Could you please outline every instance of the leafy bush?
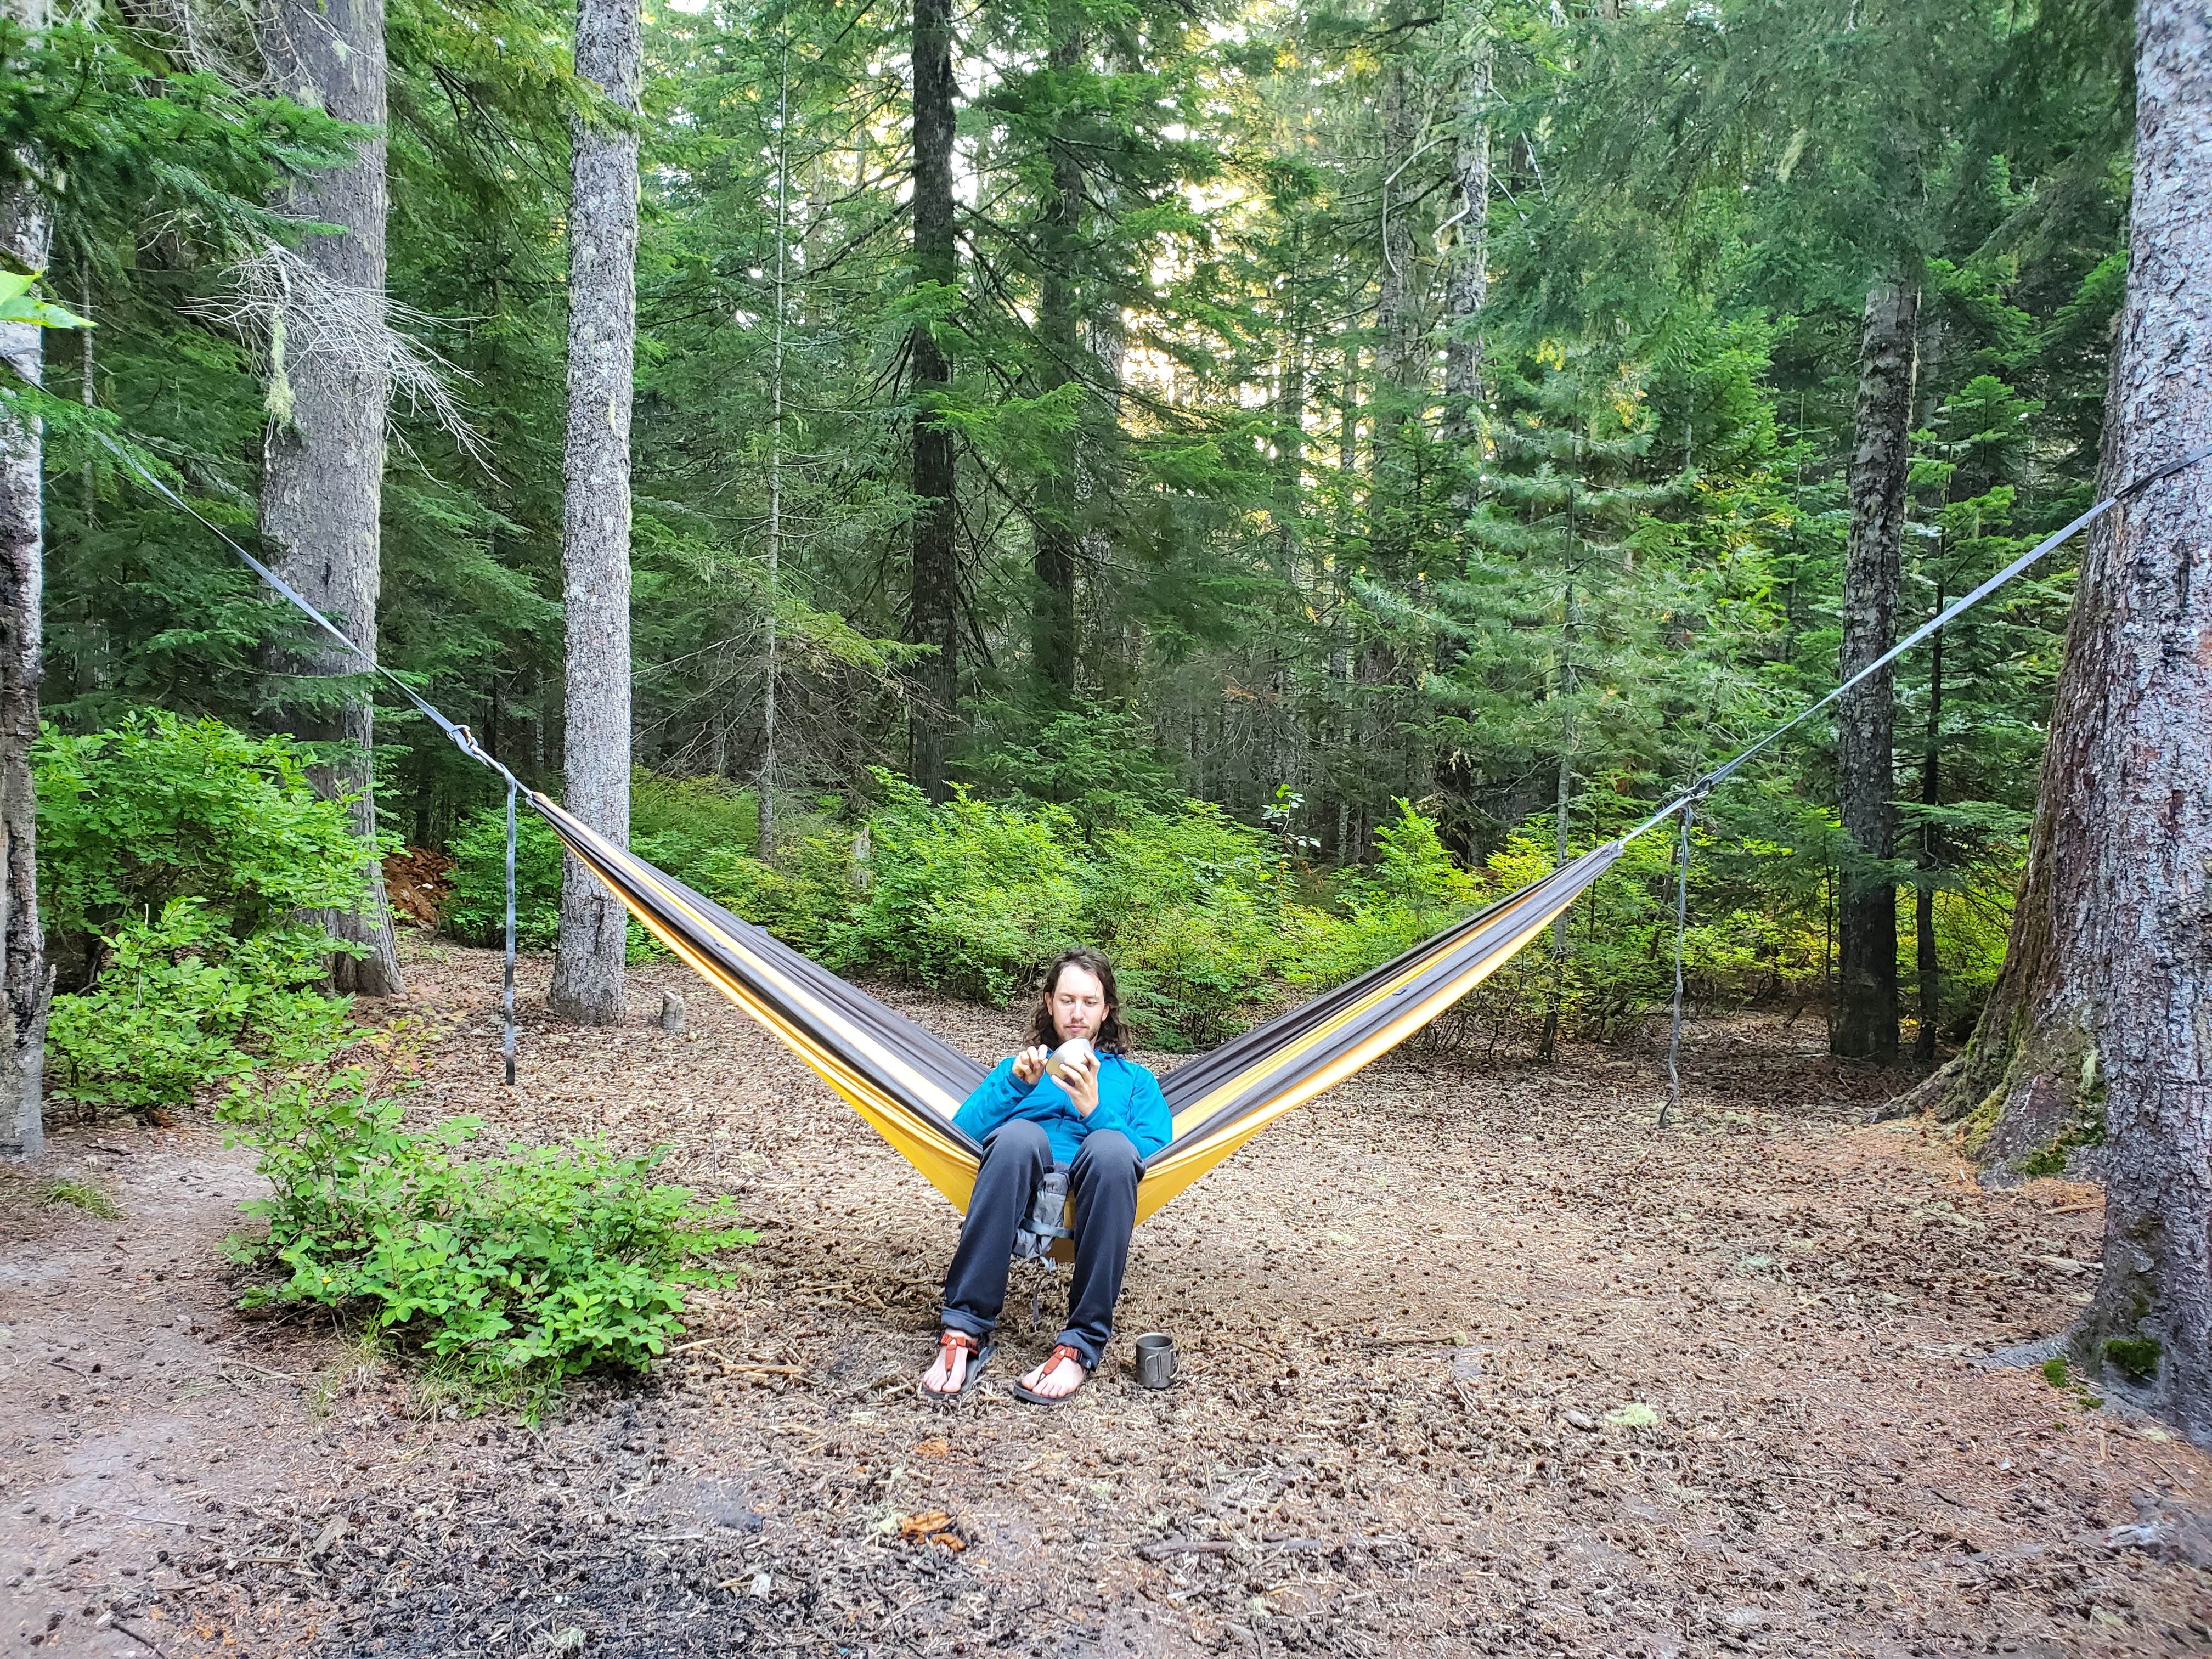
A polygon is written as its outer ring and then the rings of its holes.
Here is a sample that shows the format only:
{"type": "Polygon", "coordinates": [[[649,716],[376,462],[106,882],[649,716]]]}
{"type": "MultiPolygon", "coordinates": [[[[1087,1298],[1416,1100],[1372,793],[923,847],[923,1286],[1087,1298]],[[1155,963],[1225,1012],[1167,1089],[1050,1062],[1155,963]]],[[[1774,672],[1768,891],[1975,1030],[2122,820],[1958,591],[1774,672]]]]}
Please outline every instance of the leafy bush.
{"type": "MultiPolygon", "coordinates": [[[[451,842],[449,850],[455,860],[443,916],[444,929],[467,943],[492,945],[504,939],[506,818],[504,804],[471,814],[451,842]]],[[[538,814],[518,802],[516,825],[517,939],[521,949],[552,950],[558,934],[563,843],[538,814]]]]}
{"type": "Polygon", "coordinates": [[[1054,713],[1036,732],[1033,743],[1005,742],[972,768],[979,781],[995,793],[1016,792],[1038,801],[1066,806],[1087,833],[1106,823],[1126,823],[1146,814],[1172,813],[1180,800],[1173,763],[1156,750],[1150,732],[1136,710],[1094,707],[1054,713]]]}
{"type": "Polygon", "coordinates": [[[356,908],[368,896],[365,861],[346,801],[320,799],[307,775],[307,757],[286,738],[252,738],[215,722],[156,714],[134,716],[113,731],[82,737],[44,730],[33,757],[39,790],[41,901],[65,982],[79,988],[54,999],[46,1035],[59,1091],[88,1103],[137,1108],[188,1100],[198,1087],[270,1064],[289,1065],[329,1054],[349,1032],[348,1002],[319,994],[331,953],[362,948],[334,941],[301,910],[356,908]]]}
{"type": "MultiPolygon", "coordinates": [[[[632,775],[630,848],[641,858],[705,892],[727,860],[757,840],[757,803],[751,793],[717,779],[670,780],[637,768],[632,775]]],[[[455,861],[444,917],[445,929],[465,942],[489,945],[502,942],[505,927],[505,810],[504,802],[467,817],[449,846],[455,861]]],[[[522,949],[551,950],[558,936],[563,843],[548,824],[526,805],[518,805],[516,830],[517,939],[522,949]]],[[[632,961],[660,953],[659,945],[632,918],[629,923],[628,955],[632,961]]]]}
{"type": "Polygon", "coordinates": [[[699,1204],[686,1189],[651,1179],[661,1153],[622,1158],[588,1143],[532,1149],[510,1146],[501,1156],[470,1159],[462,1151],[483,1132],[479,1120],[457,1117],[416,1133],[404,1127],[402,1104],[378,1094],[362,1067],[326,1073],[294,1073],[268,1087],[236,1090],[223,1111],[235,1139],[254,1146],[275,1195],[244,1206],[268,1226],[264,1238],[233,1240],[236,1260],[283,1268],[284,1276],[248,1292],[246,1304],[304,1302],[363,1310],[372,1325],[455,1365],[475,1382],[503,1388],[551,1383],[602,1363],[642,1370],[680,1331],[687,1289],[723,1282],[706,1258],[754,1237],[736,1229],[728,1200],[699,1204]]]}
{"type": "Polygon", "coordinates": [[[978,801],[963,793],[934,807],[916,787],[887,774],[877,774],[885,800],[871,819],[866,896],[849,921],[830,931],[826,954],[832,966],[891,974],[981,1000],[1004,1002],[1036,964],[1081,940],[1085,902],[1073,819],[1059,807],[978,801]]]}
{"type": "Polygon", "coordinates": [[[198,898],[241,939],[283,923],[299,908],[357,909],[368,897],[368,867],[346,802],[320,799],[307,776],[307,757],[289,738],[252,738],[211,720],[189,722],[165,712],[135,714],[114,730],[77,737],[45,726],[32,756],[38,791],[38,844],[40,912],[65,986],[87,985],[98,971],[100,941],[125,916],[159,915],[175,898],[198,898]]]}
{"type": "Polygon", "coordinates": [[[272,922],[244,938],[204,899],[181,896],[169,901],[156,919],[128,918],[105,942],[112,956],[92,990],[54,999],[46,1030],[61,1091],[82,1102],[133,1109],[186,1101],[204,1085],[241,1075],[265,1064],[294,1065],[325,1056],[351,1033],[349,1000],[318,994],[331,951],[340,948],[313,921],[272,922]]]}

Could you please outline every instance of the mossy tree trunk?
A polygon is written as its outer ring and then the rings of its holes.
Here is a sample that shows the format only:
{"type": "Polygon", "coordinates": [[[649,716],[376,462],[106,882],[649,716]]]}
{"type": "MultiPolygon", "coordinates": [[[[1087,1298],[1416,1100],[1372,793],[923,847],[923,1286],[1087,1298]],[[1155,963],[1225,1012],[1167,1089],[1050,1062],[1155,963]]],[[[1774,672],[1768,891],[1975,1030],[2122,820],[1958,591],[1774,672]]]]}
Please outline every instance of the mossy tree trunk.
{"type": "MultiPolygon", "coordinates": [[[[2112,510],[2089,535],[2056,701],[2030,858],[2004,969],[1968,1052],[1930,1092],[1982,1119],[1973,1133],[1984,1158],[2030,1173],[2058,1165],[2070,1143],[2102,1138],[2107,1202],[2102,1278],[2075,1347],[2110,1383],[2133,1383],[2201,1442],[2212,1443],[2212,960],[2206,921],[2212,909],[2212,474],[2202,465],[2112,510]]],[[[2100,494],[2212,441],[2212,17],[2197,0],[2142,0],[2136,11],[2139,89],[2129,276],[2106,405],[2100,494]]]]}

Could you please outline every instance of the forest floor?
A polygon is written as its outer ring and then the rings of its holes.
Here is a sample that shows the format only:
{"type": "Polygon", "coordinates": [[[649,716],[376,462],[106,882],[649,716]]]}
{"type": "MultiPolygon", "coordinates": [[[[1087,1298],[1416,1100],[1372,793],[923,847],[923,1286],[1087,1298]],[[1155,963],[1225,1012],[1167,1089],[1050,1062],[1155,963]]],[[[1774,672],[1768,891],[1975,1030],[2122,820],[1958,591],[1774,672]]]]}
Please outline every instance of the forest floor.
{"type": "MultiPolygon", "coordinates": [[[[320,1322],[240,1320],[221,1243],[256,1178],[207,1124],[58,1126],[46,1160],[0,1178],[0,1650],[74,1656],[897,1654],[1121,1655],[2136,1655],[2212,1650],[2212,1461],[2138,1415],[2053,1385],[2017,1348],[2064,1328],[2093,1280],[2102,1217],[2094,1188],[2053,1182],[1984,1193],[1939,1131],[1863,1120],[1903,1079],[1825,1059],[1816,1023],[1739,1018],[1693,1029],[1686,1113],[1656,1129],[1664,1051],[1647,1044],[1568,1048],[1557,1065],[1401,1054],[1266,1133],[1137,1233],[1122,1328],[1169,1331],[1183,1353],[1174,1389],[1139,1391],[1118,1357],[1066,1408],[1040,1411],[1006,1392],[1052,1340],[1018,1277],[1000,1354],[977,1396],[948,1412],[915,1398],[956,1216],[777,1044],[672,965],[635,970],[632,1022],[616,1032],[564,1029],[542,1012],[545,962],[528,962],[521,1085],[500,1087],[492,954],[417,944],[410,1002],[430,1047],[416,1113],[479,1112],[518,1138],[598,1131],[624,1147],[666,1142],[674,1177],[735,1194],[762,1241],[738,1255],[739,1284],[699,1304],[685,1346],[648,1381],[581,1384],[538,1427],[463,1404],[320,1322]],[[96,1186],[120,1207],[113,1220],[48,1197],[63,1178],[96,1186]],[[688,999],[685,1036],[653,1024],[664,986],[688,999]]],[[[1010,1016],[902,995],[903,1006],[982,1059],[1009,1047],[1010,1016]]]]}

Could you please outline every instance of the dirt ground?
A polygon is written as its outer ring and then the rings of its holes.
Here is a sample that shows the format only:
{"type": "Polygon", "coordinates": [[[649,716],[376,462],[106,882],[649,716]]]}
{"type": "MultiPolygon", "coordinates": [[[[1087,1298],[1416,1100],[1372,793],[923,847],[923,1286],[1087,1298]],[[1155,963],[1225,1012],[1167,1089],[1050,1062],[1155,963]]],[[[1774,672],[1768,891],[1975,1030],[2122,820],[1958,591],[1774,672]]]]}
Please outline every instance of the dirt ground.
{"type": "MultiPolygon", "coordinates": [[[[1118,1358],[1065,1409],[1040,1411],[1005,1391],[1051,1341],[1060,1280],[1031,1326],[1031,1279],[1018,1276],[1002,1351],[978,1397],[948,1413],[915,1398],[956,1216],[775,1043],[672,965],[635,971],[632,1023],[615,1034],[564,1029],[541,1012],[545,963],[529,963],[521,1085],[499,1087],[495,957],[418,945],[410,1010],[440,1031],[416,1112],[480,1112],[518,1138],[598,1131],[623,1146],[666,1141],[678,1179],[736,1196],[763,1239],[650,1381],[585,1384],[536,1431],[502,1413],[471,1415],[322,1321],[243,1322],[219,1244],[255,1183],[249,1160],[204,1123],[59,1125],[46,1159],[0,1177],[0,1651],[46,1656],[996,1654],[1085,1658],[1178,1654],[2127,1655],[2212,1651],[2212,1461],[2114,1401],[2094,1410],[2019,1350],[2065,1328],[2092,1281],[2101,1218],[2094,1188],[2056,1182],[1985,1194],[1938,1134],[1863,1118],[1899,1080],[1828,1061],[1810,1021],[1706,1024],[1692,1033],[1688,1111],[1656,1130],[1664,1054],[1649,1047],[1570,1049],[1554,1068],[1401,1054],[1270,1131],[1137,1233],[1122,1329],[1169,1331],[1183,1353],[1176,1388],[1139,1391],[1118,1358]],[[112,1221],[46,1196],[64,1178],[96,1186],[121,1208],[112,1221]],[[688,1000],[684,1036],[654,1027],[662,988],[688,1000]]],[[[1009,1047],[1011,1017],[903,996],[907,1008],[983,1059],[1009,1047]]]]}

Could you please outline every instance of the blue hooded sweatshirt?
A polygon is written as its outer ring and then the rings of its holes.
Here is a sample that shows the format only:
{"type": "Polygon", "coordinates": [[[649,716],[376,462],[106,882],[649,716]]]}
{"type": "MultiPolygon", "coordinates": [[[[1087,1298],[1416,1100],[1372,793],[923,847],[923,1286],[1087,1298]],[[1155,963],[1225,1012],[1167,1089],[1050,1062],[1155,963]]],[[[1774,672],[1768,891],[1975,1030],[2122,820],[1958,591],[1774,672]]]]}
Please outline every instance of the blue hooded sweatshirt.
{"type": "Polygon", "coordinates": [[[1127,1136],[1141,1158],[1152,1156],[1172,1138],[1171,1117],[1157,1079],[1150,1070],[1120,1055],[1101,1052],[1097,1106],[1088,1118],[1083,1117],[1063,1087],[1048,1074],[1032,1085],[1014,1076],[1012,1058],[1000,1062],[956,1113],[955,1125],[980,1141],[1006,1121],[1018,1117],[1034,1121],[1045,1129],[1056,1162],[1073,1165],[1085,1136],[1095,1130],[1114,1128],[1127,1136]]]}

